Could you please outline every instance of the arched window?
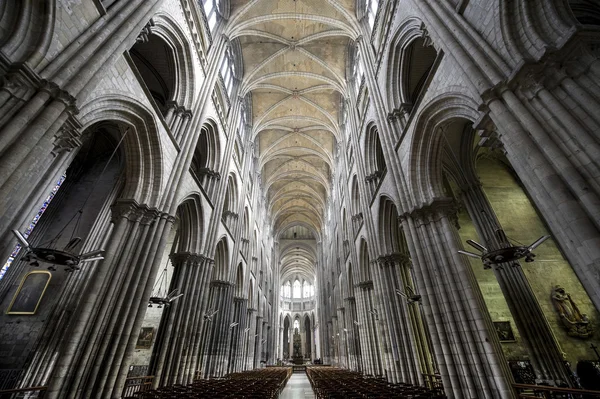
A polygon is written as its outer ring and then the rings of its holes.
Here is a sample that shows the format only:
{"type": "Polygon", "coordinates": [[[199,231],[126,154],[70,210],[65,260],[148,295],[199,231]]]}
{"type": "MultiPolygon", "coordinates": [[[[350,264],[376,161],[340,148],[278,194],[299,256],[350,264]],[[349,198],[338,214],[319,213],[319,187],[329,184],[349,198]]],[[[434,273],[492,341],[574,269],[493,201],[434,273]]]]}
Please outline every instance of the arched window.
{"type": "Polygon", "coordinates": [[[358,49],[356,49],[356,53],[353,66],[353,72],[355,84],[355,88],[356,94],[358,94],[364,75],[364,69],[362,65],[362,62],[360,53],[358,49]]]}
{"type": "Polygon", "coordinates": [[[291,296],[291,284],[288,280],[283,286],[283,290],[282,290],[284,299],[285,298],[290,298],[291,296]]]}
{"type": "Polygon", "coordinates": [[[200,0],[203,2],[203,6],[207,20],[210,31],[213,32],[215,27],[217,23],[218,0],[200,0]]]}
{"type": "Polygon", "coordinates": [[[373,125],[368,128],[366,135],[366,152],[367,174],[366,178],[367,186],[369,187],[371,195],[374,195],[377,188],[386,170],[386,165],[380,140],[377,128],[373,125]]]}
{"type": "Polygon", "coordinates": [[[234,77],[234,66],[232,53],[230,47],[228,47],[225,54],[221,68],[221,75],[223,79],[228,96],[231,97],[233,87],[234,77]]]}
{"type": "Polygon", "coordinates": [[[300,323],[298,319],[297,319],[295,320],[294,321],[293,326],[294,330],[294,333],[299,332],[300,323]]]}
{"type": "Polygon", "coordinates": [[[296,280],[293,285],[293,298],[301,298],[301,284],[299,280],[296,280]]]}
{"type": "Polygon", "coordinates": [[[305,281],[303,284],[303,297],[306,298],[310,297],[311,296],[310,291],[310,287],[311,287],[310,283],[305,281]]]}
{"type": "MultiPolygon", "coordinates": [[[[24,238],[28,238],[38,222],[40,218],[45,211],[57,192],[64,181],[66,177],[66,172],[62,174],[49,194],[43,202],[40,207],[37,213],[33,217],[27,229],[23,233],[24,238]]],[[[0,280],[2,278],[20,251],[22,246],[18,243],[14,248],[9,257],[5,263],[0,270],[0,280]]]]}
{"type": "Polygon", "coordinates": [[[367,20],[370,27],[372,30],[374,27],[378,9],[379,1],[380,0],[366,0],[366,10],[367,20]]]}

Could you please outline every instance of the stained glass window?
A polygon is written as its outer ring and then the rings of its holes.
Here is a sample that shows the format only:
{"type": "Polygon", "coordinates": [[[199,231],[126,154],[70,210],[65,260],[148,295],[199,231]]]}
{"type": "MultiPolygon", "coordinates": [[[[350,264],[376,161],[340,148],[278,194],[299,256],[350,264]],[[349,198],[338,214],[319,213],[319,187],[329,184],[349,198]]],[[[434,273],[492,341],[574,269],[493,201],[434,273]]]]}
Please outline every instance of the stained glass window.
{"type": "MultiPolygon", "coordinates": [[[[64,181],[66,177],[66,172],[58,180],[50,193],[43,202],[39,210],[34,216],[27,229],[22,233],[25,238],[29,237],[34,228],[54,197],[64,181]]],[[[21,249],[21,245],[17,244],[6,262],[0,271],[0,279],[2,279],[8,269],[20,251],[21,249]]]]}

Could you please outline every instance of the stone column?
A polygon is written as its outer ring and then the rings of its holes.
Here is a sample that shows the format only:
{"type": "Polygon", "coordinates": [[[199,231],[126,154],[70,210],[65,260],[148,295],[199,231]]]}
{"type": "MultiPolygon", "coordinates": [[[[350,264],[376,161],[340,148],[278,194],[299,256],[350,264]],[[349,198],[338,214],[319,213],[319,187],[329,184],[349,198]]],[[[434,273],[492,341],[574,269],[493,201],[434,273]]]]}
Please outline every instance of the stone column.
{"type": "Polygon", "coordinates": [[[417,341],[411,325],[411,315],[406,299],[397,294],[397,290],[406,293],[406,286],[400,273],[400,268],[404,267],[408,260],[408,256],[401,254],[394,254],[383,257],[379,257],[378,261],[383,278],[384,285],[382,296],[388,299],[383,303],[387,305],[386,310],[389,316],[390,331],[393,356],[397,374],[393,380],[398,381],[421,385],[423,384],[422,372],[419,368],[419,359],[415,345],[417,341]]]}
{"type": "Polygon", "coordinates": [[[158,212],[130,201],[120,200],[113,208],[113,221],[115,225],[105,252],[105,260],[100,263],[79,301],[68,332],[64,335],[58,357],[52,360],[53,371],[48,393],[50,397],[71,398],[83,396],[110,397],[122,378],[122,367],[133,349],[146,306],[142,299],[149,297],[153,282],[160,263],[160,254],[166,242],[172,219],[160,217],[158,212]]]}
{"type": "MultiPolygon", "coordinates": [[[[344,307],[338,307],[337,310],[338,330],[340,346],[339,356],[340,362],[340,367],[348,368],[347,347],[347,337],[345,331],[346,330],[345,323],[344,311],[345,311],[344,307]]],[[[312,357],[312,348],[311,346],[311,359],[312,357]]]]}
{"type": "Polygon", "coordinates": [[[231,309],[233,305],[233,293],[234,285],[230,282],[219,280],[213,280],[210,284],[210,289],[209,300],[207,309],[214,311],[219,310],[213,316],[210,322],[205,323],[205,331],[207,332],[204,345],[202,371],[203,378],[216,377],[224,376],[227,372],[227,355],[229,347],[229,326],[231,322],[231,309]]]}
{"type": "Polygon", "coordinates": [[[347,331],[349,343],[350,362],[352,369],[361,372],[364,370],[362,359],[361,341],[359,331],[360,331],[359,326],[354,323],[358,320],[355,297],[345,297],[346,306],[349,310],[347,318],[347,331]]]}
{"type": "Polygon", "coordinates": [[[245,370],[252,370],[254,367],[255,340],[256,338],[256,320],[257,320],[254,314],[257,310],[250,307],[247,312],[248,322],[248,326],[249,330],[246,334],[246,353],[245,370]]]}
{"type": "MultiPolygon", "coordinates": [[[[530,354],[530,358],[538,379],[545,383],[556,384],[560,382],[572,384],[563,361],[562,353],[540,306],[519,263],[520,262],[511,262],[492,268],[495,275],[526,346],[530,354]]],[[[480,184],[476,183],[462,189],[463,201],[484,245],[491,251],[512,246],[507,238],[500,229],[499,221],[494,217],[494,212],[483,191],[480,184]]]]}
{"type": "Polygon", "coordinates": [[[197,363],[195,348],[196,343],[195,332],[199,329],[203,313],[202,304],[203,292],[207,289],[209,279],[212,273],[212,261],[203,256],[189,253],[175,253],[170,255],[174,269],[169,290],[179,289],[184,295],[165,309],[162,316],[150,365],[150,375],[155,375],[155,386],[162,386],[176,383],[185,384],[193,381],[196,372],[195,367],[197,363]]]}
{"type": "Polygon", "coordinates": [[[419,292],[423,297],[423,307],[427,323],[430,329],[434,351],[446,394],[450,398],[510,398],[515,396],[510,385],[512,378],[482,296],[470,266],[457,251],[460,247],[458,234],[455,227],[449,219],[456,212],[450,199],[438,199],[429,204],[403,215],[403,225],[413,262],[419,292]]]}
{"type": "Polygon", "coordinates": [[[379,343],[380,337],[377,335],[375,315],[370,312],[373,308],[373,281],[365,281],[356,285],[356,297],[360,336],[363,363],[364,367],[363,372],[372,375],[382,375],[383,372],[380,355],[380,347],[379,343]]]}
{"type": "Polygon", "coordinates": [[[255,346],[253,362],[253,369],[260,368],[260,361],[262,358],[262,353],[263,325],[263,321],[264,317],[259,314],[256,318],[256,330],[257,332],[255,337],[254,346],[255,346]]]}
{"type": "Polygon", "coordinates": [[[239,297],[234,297],[234,306],[232,323],[236,322],[240,324],[231,328],[231,345],[229,358],[228,373],[241,371],[243,359],[243,338],[244,336],[243,331],[246,327],[247,299],[239,297]]]}

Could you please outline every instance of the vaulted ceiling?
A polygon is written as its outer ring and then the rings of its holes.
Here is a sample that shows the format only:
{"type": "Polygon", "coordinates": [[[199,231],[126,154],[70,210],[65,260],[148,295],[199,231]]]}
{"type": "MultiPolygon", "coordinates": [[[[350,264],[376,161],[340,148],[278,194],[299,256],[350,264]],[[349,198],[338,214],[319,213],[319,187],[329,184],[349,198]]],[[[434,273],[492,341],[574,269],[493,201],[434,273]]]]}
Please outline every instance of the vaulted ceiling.
{"type": "MultiPolygon", "coordinates": [[[[253,139],[259,152],[259,163],[275,237],[295,226],[301,226],[313,232],[314,237],[318,238],[324,224],[325,207],[329,197],[334,155],[340,133],[338,121],[341,101],[346,91],[346,64],[349,41],[356,38],[351,27],[355,0],[231,0],[231,16],[226,34],[230,39],[239,38],[242,48],[244,75],[241,86],[241,95],[252,94],[253,139]]],[[[293,246],[294,251],[282,255],[282,260],[305,265],[309,254],[293,246]]]]}

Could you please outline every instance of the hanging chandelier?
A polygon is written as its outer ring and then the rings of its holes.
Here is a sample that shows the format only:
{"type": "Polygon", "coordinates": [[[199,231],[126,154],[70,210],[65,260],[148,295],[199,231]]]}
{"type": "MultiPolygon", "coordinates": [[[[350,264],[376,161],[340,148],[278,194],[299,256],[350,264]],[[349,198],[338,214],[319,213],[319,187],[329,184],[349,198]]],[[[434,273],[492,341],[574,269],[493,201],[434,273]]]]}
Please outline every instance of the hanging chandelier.
{"type": "MultiPolygon", "coordinates": [[[[525,257],[525,262],[533,262],[536,255],[532,251],[548,239],[550,236],[546,235],[539,238],[530,245],[514,245],[507,240],[506,246],[498,249],[490,250],[484,246],[472,240],[466,240],[467,244],[480,251],[479,254],[468,251],[458,250],[458,253],[471,257],[479,259],[482,261],[485,269],[489,269],[493,266],[497,266],[502,263],[511,262],[516,261],[525,257]]],[[[497,234],[504,236],[503,231],[497,231],[497,234]]]]}

